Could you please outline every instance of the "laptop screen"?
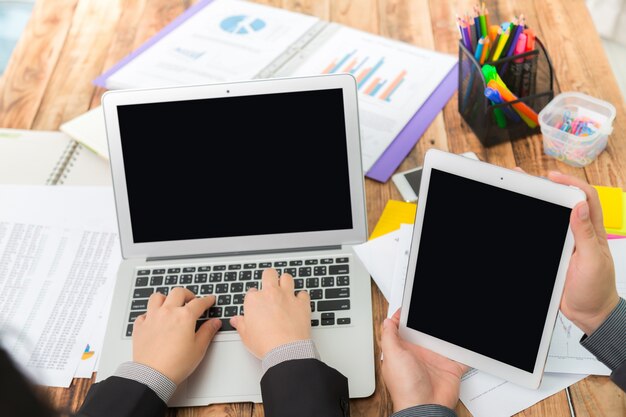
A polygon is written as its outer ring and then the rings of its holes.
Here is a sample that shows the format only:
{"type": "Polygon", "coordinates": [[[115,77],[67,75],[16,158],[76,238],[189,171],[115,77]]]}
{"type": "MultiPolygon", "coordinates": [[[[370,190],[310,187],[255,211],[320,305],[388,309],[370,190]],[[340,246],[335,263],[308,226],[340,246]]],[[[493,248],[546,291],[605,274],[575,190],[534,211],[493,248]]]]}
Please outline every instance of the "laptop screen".
{"type": "Polygon", "coordinates": [[[117,106],[133,240],[137,243],[351,229],[353,225],[342,89],[334,89],[125,105],[117,106]]]}

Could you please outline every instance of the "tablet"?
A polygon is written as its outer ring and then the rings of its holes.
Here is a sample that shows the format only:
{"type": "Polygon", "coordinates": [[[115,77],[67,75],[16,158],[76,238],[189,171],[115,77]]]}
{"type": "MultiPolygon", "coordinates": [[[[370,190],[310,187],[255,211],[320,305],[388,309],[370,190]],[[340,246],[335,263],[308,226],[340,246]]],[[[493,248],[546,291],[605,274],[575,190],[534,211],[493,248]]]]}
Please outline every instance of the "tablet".
{"type": "Polygon", "coordinates": [[[567,268],[574,246],[573,235],[569,226],[571,210],[579,202],[585,200],[585,194],[579,189],[443,151],[433,149],[426,152],[401,311],[400,333],[405,339],[467,365],[524,387],[535,388],[539,387],[560,302],[567,268]]]}

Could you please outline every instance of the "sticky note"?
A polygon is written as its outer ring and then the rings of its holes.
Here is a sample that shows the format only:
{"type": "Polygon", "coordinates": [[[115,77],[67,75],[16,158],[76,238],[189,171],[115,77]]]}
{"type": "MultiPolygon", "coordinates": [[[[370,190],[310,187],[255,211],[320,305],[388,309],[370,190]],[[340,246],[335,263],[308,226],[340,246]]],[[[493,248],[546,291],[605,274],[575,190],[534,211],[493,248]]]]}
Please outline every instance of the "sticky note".
{"type": "MultiPolygon", "coordinates": [[[[607,233],[610,234],[617,235],[626,236],[626,192],[625,192],[623,193],[622,194],[622,224],[621,228],[609,228],[605,226],[607,233]]],[[[606,221],[605,219],[605,223],[606,225],[606,221]]],[[[604,207],[603,210],[604,212],[604,207]]]]}
{"type": "Polygon", "coordinates": [[[623,219],[624,215],[623,192],[621,188],[615,187],[600,186],[594,185],[598,193],[602,209],[605,228],[616,229],[621,229],[624,223],[623,219]]]}
{"type": "Polygon", "coordinates": [[[394,200],[389,200],[386,205],[374,229],[369,238],[370,240],[395,230],[399,229],[401,224],[413,224],[415,219],[417,204],[394,200]]]}

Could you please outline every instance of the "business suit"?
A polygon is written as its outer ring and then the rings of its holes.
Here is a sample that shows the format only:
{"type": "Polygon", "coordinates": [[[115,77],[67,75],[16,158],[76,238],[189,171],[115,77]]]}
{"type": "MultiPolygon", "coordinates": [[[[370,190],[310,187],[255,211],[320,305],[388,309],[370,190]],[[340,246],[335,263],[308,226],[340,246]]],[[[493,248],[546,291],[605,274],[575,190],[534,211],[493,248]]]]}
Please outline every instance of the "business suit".
{"type": "MultiPolygon", "coordinates": [[[[345,417],[350,416],[348,385],[347,378],[337,371],[316,359],[298,359],[284,362],[272,367],[266,372],[261,381],[261,386],[265,415],[269,417],[297,416],[304,417],[310,416],[345,417]]],[[[165,415],[166,404],[149,388],[145,385],[129,379],[113,376],[92,386],[78,414],[81,417],[158,417],[165,415]]]]}
{"type": "Polygon", "coordinates": [[[139,382],[121,377],[112,376],[102,381],[92,385],[77,415],[81,417],[97,417],[101,416],[130,417],[159,417],[164,416],[166,409],[166,405],[157,395],[154,391],[147,386],[139,382]]]}
{"type": "Polygon", "coordinates": [[[301,359],[283,362],[271,368],[266,372],[261,381],[261,388],[265,415],[269,417],[305,416],[345,417],[350,416],[348,384],[347,378],[333,368],[316,359],[301,359]]]}

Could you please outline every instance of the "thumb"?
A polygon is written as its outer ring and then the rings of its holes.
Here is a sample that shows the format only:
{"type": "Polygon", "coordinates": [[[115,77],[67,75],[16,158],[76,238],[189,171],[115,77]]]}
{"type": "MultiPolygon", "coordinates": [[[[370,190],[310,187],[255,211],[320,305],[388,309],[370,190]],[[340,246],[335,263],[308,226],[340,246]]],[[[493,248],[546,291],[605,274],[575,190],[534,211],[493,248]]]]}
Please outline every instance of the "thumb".
{"type": "Polygon", "coordinates": [[[245,328],[244,319],[243,321],[243,316],[239,315],[230,318],[230,323],[237,331],[240,335],[241,335],[245,328]]]}
{"type": "Polygon", "coordinates": [[[570,224],[574,236],[576,251],[580,252],[582,256],[586,256],[588,254],[593,256],[593,252],[597,247],[597,235],[593,224],[590,217],[589,207],[588,202],[584,201],[575,206],[570,217],[570,224]]]}
{"type": "Polygon", "coordinates": [[[392,351],[400,348],[400,344],[401,340],[398,331],[398,327],[396,323],[391,319],[388,318],[384,320],[381,338],[381,349],[384,353],[388,353],[392,351]]]}
{"type": "Polygon", "coordinates": [[[221,327],[222,323],[219,319],[211,319],[201,325],[196,333],[196,343],[200,345],[204,349],[206,349],[213,338],[221,327]]]}

